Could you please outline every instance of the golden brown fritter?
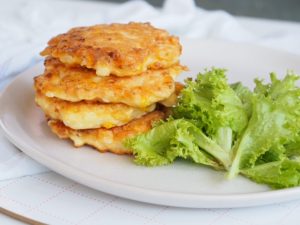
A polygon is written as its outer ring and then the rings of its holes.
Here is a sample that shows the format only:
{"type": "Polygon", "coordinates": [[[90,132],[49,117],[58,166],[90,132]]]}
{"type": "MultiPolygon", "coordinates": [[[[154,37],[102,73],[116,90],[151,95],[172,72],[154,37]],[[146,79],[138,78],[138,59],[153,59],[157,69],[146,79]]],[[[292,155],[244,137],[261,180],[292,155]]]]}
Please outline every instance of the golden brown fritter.
{"type": "Polygon", "coordinates": [[[88,129],[104,127],[105,128],[110,128],[123,125],[129,122],[134,119],[139,118],[149,112],[153,111],[155,108],[155,104],[149,106],[145,108],[137,108],[125,105],[126,104],[112,104],[93,102],[82,101],[74,103],[62,100],[55,98],[50,98],[45,96],[38,91],[37,90],[35,98],[36,103],[40,106],[46,115],[51,118],[62,121],[65,125],[73,129],[88,129]]]}
{"type": "Polygon", "coordinates": [[[167,107],[171,107],[176,105],[177,104],[178,96],[179,96],[181,91],[184,87],[185,86],[181,83],[177,82],[175,84],[175,91],[166,99],[159,102],[161,104],[167,107]]]}
{"type": "Polygon", "coordinates": [[[160,69],[169,67],[174,64],[178,63],[181,52],[181,46],[177,37],[172,36],[165,30],[155,28],[148,23],[131,23],[127,24],[122,24],[98,25],[86,27],[79,27],[71,29],[67,33],[61,34],[51,39],[48,43],[48,47],[40,53],[43,56],[51,56],[57,58],[62,62],[66,64],[75,64],[96,70],[97,75],[102,76],[107,76],[111,74],[118,76],[127,76],[138,75],[148,69],[160,69]]]}
{"type": "Polygon", "coordinates": [[[79,67],[67,67],[56,59],[50,58],[45,61],[45,65],[46,69],[44,74],[35,78],[35,85],[37,89],[41,90],[43,94],[49,97],[56,97],[65,100],[75,102],[83,100],[95,100],[108,103],[123,103],[134,107],[143,108],[165,99],[169,97],[175,90],[174,78],[186,68],[176,65],[167,69],[157,70],[149,70],[138,76],[124,77],[109,76],[105,77],[96,76],[93,70],[86,69],[79,67]]]}
{"type": "Polygon", "coordinates": [[[70,128],[66,126],[61,122],[57,120],[49,120],[48,124],[53,132],[61,138],[67,139],[67,138],[71,139],[76,147],[82,146],[86,144],[94,147],[100,151],[103,152],[109,151],[118,154],[131,154],[132,150],[128,149],[123,145],[123,141],[127,138],[146,132],[152,128],[152,123],[165,118],[165,113],[158,111],[154,111],[138,119],[132,121],[125,125],[108,129],[103,128],[83,130],[75,130],[70,128]]]}

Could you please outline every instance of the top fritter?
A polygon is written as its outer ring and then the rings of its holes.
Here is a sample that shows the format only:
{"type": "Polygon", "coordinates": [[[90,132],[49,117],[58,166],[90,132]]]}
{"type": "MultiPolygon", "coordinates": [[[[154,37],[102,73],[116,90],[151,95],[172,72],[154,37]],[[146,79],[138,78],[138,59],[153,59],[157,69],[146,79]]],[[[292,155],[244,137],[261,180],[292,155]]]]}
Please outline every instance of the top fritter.
{"type": "Polygon", "coordinates": [[[48,47],[40,53],[44,56],[51,56],[58,59],[65,64],[78,64],[85,67],[96,70],[97,75],[102,76],[107,76],[111,74],[118,76],[131,76],[140,74],[148,69],[159,69],[166,68],[174,64],[178,63],[181,52],[181,46],[177,37],[170,35],[167,31],[155,28],[148,23],[130,23],[128,24],[94,25],[96,26],[74,28],[65,33],[52,38],[48,43],[48,47]]]}

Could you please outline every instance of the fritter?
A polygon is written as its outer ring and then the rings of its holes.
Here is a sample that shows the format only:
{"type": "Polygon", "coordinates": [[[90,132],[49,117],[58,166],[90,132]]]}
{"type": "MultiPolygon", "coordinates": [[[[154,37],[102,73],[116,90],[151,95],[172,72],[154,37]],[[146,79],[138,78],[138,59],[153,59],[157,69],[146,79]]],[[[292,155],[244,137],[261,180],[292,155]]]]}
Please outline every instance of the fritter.
{"type": "Polygon", "coordinates": [[[179,65],[175,65],[167,69],[155,70],[149,70],[138,76],[124,77],[109,76],[105,77],[96,76],[93,70],[86,69],[79,67],[70,67],[66,66],[54,58],[50,58],[45,61],[45,73],[35,78],[35,87],[48,97],[56,97],[63,100],[75,102],[83,100],[90,100],[108,103],[123,103],[134,107],[143,108],[165,99],[169,97],[175,90],[174,78],[186,68],[179,65]]]}
{"type": "Polygon", "coordinates": [[[98,25],[86,27],[79,27],[71,29],[67,33],[61,34],[53,38],[48,42],[48,46],[41,53],[42,56],[51,56],[57,58],[62,62],[66,64],[75,64],[96,70],[97,75],[102,76],[107,76],[111,74],[118,76],[131,76],[140,74],[148,69],[160,69],[169,67],[174,64],[178,63],[181,52],[181,46],[177,37],[171,35],[165,30],[155,28],[148,23],[133,23],[123,24],[98,25]]]}
{"type": "Polygon", "coordinates": [[[184,88],[184,85],[182,83],[176,82],[175,85],[175,91],[166,99],[159,102],[161,104],[167,107],[172,107],[176,105],[178,100],[178,98],[182,89],[184,88]]]}
{"type": "Polygon", "coordinates": [[[145,108],[137,108],[125,105],[126,104],[112,104],[93,102],[83,101],[74,103],[62,100],[55,98],[50,98],[45,96],[38,91],[37,90],[35,97],[36,102],[42,109],[47,116],[53,119],[60,120],[67,126],[73,129],[88,129],[104,127],[105,128],[111,128],[116,126],[120,126],[125,124],[136,118],[139,118],[149,112],[153,111],[155,108],[155,104],[149,106],[145,108]]]}
{"type": "Polygon", "coordinates": [[[127,138],[146,132],[152,128],[152,123],[160,120],[165,118],[165,114],[160,111],[154,111],[138,119],[132,121],[125,125],[108,129],[103,128],[83,130],[75,130],[68,127],[64,125],[61,121],[55,120],[49,120],[48,124],[53,132],[59,137],[65,139],[69,138],[74,142],[74,146],[78,147],[82,146],[86,144],[94,147],[100,151],[103,152],[109,151],[118,154],[131,154],[132,150],[128,149],[123,145],[123,141],[127,138]]]}

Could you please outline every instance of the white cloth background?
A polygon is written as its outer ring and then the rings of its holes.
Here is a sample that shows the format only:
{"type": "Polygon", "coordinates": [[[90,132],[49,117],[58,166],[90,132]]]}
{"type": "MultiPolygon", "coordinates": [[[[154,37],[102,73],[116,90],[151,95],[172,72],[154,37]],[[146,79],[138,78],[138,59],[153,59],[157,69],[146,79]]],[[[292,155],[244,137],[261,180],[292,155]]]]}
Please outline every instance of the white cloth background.
{"type": "MultiPolygon", "coordinates": [[[[275,30],[261,34],[257,34],[246,27],[240,24],[236,18],[222,11],[207,11],[196,7],[193,0],[167,0],[162,9],[158,9],[151,6],[143,1],[131,1],[120,5],[106,4],[98,4],[97,2],[67,1],[31,0],[11,0],[9,1],[1,2],[0,13],[0,90],[19,72],[41,60],[39,53],[45,46],[47,41],[53,36],[59,33],[67,31],[70,27],[77,26],[90,25],[100,23],[139,21],[151,22],[155,26],[167,29],[168,31],[181,37],[191,38],[212,39],[220,39],[241,42],[247,42],[281,49],[300,54],[300,31],[296,32],[288,32],[281,30],[275,30]]],[[[46,168],[35,162],[14,147],[0,134],[0,180],[46,171],[46,168]]]]}

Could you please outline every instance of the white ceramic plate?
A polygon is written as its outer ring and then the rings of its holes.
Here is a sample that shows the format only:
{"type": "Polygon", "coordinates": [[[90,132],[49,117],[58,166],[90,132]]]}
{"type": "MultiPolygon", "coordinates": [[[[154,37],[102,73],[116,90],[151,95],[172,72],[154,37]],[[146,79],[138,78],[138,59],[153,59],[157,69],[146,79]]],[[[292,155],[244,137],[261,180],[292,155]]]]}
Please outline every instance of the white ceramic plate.
{"type": "MultiPolygon", "coordinates": [[[[22,74],[10,84],[3,94],[0,100],[0,124],[5,134],[14,144],[31,157],[53,170],[80,183],[101,191],[126,198],[150,203],[182,207],[207,208],[241,207],[267,204],[300,198],[300,188],[293,188],[281,190],[271,190],[265,186],[256,184],[242,177],[229,181],[224,178],[224,174],[195,164],[178,160],[174,165],[152,168],[148,168],[135,165],[130,156],[119,156],[108,153],[101,154],[89,147],[85,147],[78,149],[73,148],[70,142],[58,139],[48,128],[41,110],[35,106],[32,86],[33,84],[32,78],[42,72],[44,66],[40,64],[22,74]]],[[[223,67],[228,69],[230,81],[241,81],[250,86],[254,77],[267,77],[269,71],[276,71],[281,75],[285,74],[287,69],[291,69],[300,74],[300,57],[292,54],[249,45],[223,42],[193,40],[195,41],[184,41],[182,63],[190,67],[190,72],[182,76],[181,80],[187,76],[192,76],[206,67],[223,67]]]]}

